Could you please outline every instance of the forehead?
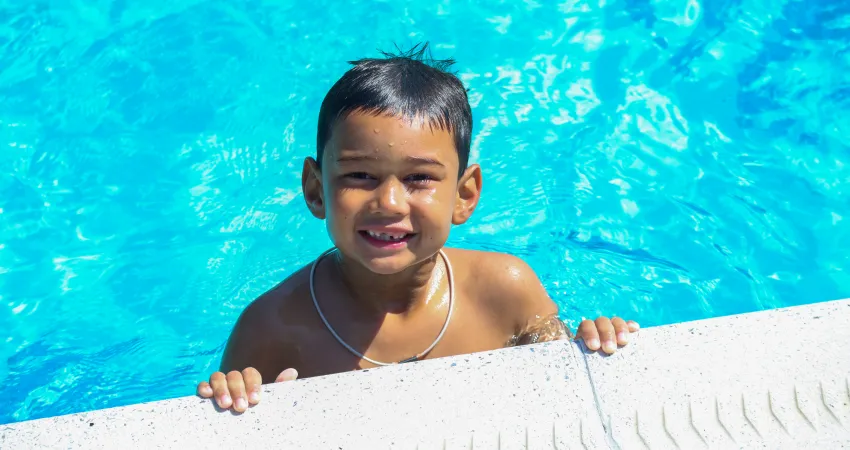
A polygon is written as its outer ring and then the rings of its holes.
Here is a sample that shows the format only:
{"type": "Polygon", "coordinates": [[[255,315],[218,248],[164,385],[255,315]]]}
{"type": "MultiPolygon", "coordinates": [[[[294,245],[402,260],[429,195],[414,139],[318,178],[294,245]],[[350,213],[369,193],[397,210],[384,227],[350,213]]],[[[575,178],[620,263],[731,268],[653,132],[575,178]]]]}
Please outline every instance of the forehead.
{"type": "Polygon", "coordinates": [[[337,156],[344,152],[367,152],[376,156],[398,154],[425,156],[438,159],[445,165],[453,164],[455,168],[459,163],[452,133],[429,124],[427,120],[411,119],[387,115],[375,115],[359,112],[353,112],[337,122],[334,126],[327,150],[337,156]]]}

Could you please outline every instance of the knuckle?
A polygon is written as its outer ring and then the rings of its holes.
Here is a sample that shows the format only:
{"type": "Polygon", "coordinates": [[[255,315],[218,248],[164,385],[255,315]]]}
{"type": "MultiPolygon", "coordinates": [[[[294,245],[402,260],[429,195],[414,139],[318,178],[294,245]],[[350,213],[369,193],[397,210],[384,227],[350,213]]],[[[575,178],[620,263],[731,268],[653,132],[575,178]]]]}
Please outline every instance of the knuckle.
{"type": "Polygon", "coordinates": [[[242,373],[236,370],[231,370],[226,376],[226,378],[228,382],[232,382],[241,380],[242,376],[242,373]]]}
{"type": "Polygon", "coordinates": [[[210,385],[206,382],[202,382],[198,384],[197,389],[196,388],[197,393],[202,395],[207,392],[209,391],[210,385]]]}
{"type": "Polygon", "coordinates": [[[240,379],[230,383],[229,382],[227,387],[233,396],[237,397],[241,395],[245,388],[245,384],[243,382],[241,378],[240,379]]]}

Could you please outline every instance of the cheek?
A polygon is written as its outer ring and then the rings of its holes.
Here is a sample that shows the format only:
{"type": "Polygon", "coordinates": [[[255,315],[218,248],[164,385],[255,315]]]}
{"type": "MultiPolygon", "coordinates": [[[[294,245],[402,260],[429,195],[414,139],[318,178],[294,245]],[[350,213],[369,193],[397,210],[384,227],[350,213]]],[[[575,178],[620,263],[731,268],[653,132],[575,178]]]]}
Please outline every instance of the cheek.
{"type": "Polygon", "coordinates": [[[421,214],[427,217],[428,221],[436,225],[444,225],[450,223],[451,217],[453,213],[454,205],[454,192],[448,192],[439,190],[426,193],[415,199],[416,205],[421,214]]]}
{"type": "Polygon", "coordinates": [[[339,227],[351,220],[359,209],[360,205],[356,195],[349,191],[342,189],[331,189],[325,196],[326,201],[325,208],[328,219],[332,227],[339,227]]]}
{"type": "Polygon", "coordinates": [[[326,191],[326,197],[329,201],[327,206],[330,210],[338,212],[343,211],[348,211],[356,207],[358,202],[356,192],[338,186],[330,185],[327,193],[326,191]]]}

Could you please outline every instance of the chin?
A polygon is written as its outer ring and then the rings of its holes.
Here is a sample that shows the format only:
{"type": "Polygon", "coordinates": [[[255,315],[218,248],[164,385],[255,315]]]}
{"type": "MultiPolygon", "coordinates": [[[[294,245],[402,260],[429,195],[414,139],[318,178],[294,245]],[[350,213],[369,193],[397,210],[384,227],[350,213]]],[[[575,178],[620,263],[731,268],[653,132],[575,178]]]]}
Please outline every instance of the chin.
{"type": "Polygon", "coordinates": [[[365,256],[360,259],[361,264],[375,274],[384,275],[391,275],[399,273],[403,271],[415,263],[415,259],[411,257],[413,255],[404,255],[400,254],[396,255],[377,257],[371,257],[365,256]]]}

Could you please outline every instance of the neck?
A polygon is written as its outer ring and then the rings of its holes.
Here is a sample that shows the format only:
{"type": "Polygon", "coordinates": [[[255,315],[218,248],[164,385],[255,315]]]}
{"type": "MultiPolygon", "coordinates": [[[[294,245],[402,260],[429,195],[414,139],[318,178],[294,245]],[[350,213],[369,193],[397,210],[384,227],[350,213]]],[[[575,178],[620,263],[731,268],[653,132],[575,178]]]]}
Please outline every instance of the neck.
{"type": "Polygon", "coordinates": [[[353,300],[367,309],[379,314],[395,314],[406,315],[428,304],[430,299],[436,298],[435,294],[440,287],[445,269],[441,261],[441,256],[437,254],[398,273],[389,275],[375,274],[357,262],[346,257],[339,252],[330,255],[334,265],[353,300]]]}

